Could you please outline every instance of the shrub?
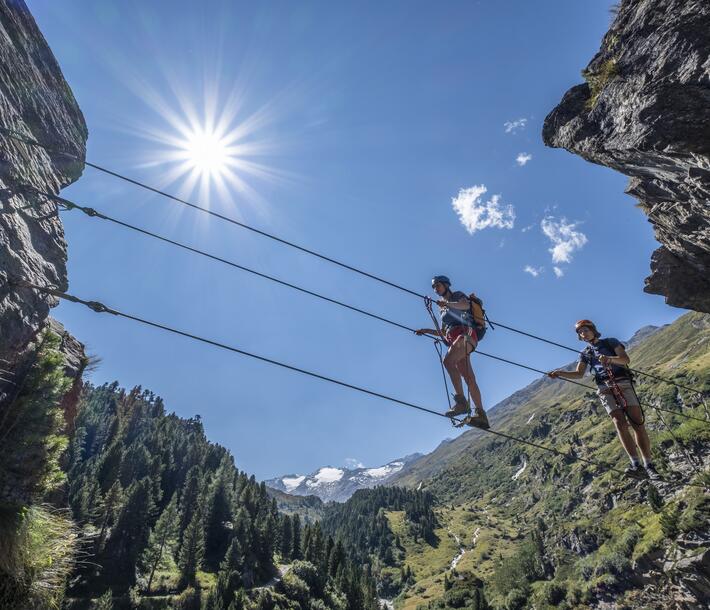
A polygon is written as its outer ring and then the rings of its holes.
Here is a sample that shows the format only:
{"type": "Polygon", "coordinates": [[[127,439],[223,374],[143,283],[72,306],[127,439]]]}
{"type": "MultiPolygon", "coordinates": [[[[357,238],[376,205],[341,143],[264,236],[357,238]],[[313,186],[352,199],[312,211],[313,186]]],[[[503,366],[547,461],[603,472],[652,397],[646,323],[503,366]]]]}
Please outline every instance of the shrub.
{"type": "Polygon", "coordinates": [[[27,505],[60,486],[66,479],[59,462],[68,442],[67,438],[63,433],[64,422],[61,401],[70,386],[70,380],[64,374],[64,358],[59,349],[61,340],[56,334],[46,331],[40,340],[33,363],[21,384],[19,392],[4,410],[0,419],[0,486],[4,502],[18,506],[27,505]]]}
{"type": "Polygon", "coordinates": [[[634,549],[637,543],[642,537],[642,532],[640,526],[634,525],[625,529],[615,546],[625,557],[631,557],[634,549]]]}
{"type": "Polygon", "coordinates": [[[0,608],[12,608],[25,607],[53,609],[60,607],[63,599],[65,582],[73,570],[77,536],[75,524],[62,512],[47,506],[34,506],[20,511],[8,511],[0,516],[0,608]]]}
{"type": "Polygon", "coordinates": [[[93,610],[113,610],[113,599],[112,592],[109,588],[93,603],[93,610]]]}
{"type": "Polygon", "coordinates": [[[555,606],[561,603],[565,598],[567,594],[567,591],[565,587],[555,582],[547,582],[549,583],[544,583],[540,590],[539,596],[542,602],[555,606]]]}
{"type": "Polygon", "coordinates": [[[631,569],[631,563],[627,557],[617,550],[601,556],[598,560],[594,572],[594,576],[603,576],[604,574],[621,575],[631,569]]]}
{"type": "Polygon", "coordinates": [[[173,608],[176,610],[200,610],[200,595],[199,591],[192,587],[188,587],[179,595],[173,599],[173,608]]]}
{"type": "Polygon", "coordinates": [[[513,588],[506,596],[504,602],[504,610],[522,610],[527,606],[527,602],[530,595],[530,590],[528,586],[524,588],[513,588]]]}
{"type": "Polygon", "coordinates": [[[306,582],[293,573],[289,572],[283,578],[279,585],[280,591],[290,599],[297,601],[303,605],[307,605],[310,597],[310,590],[306,582]]]}
{"type": "Polygon", "coordinates": [[[601,65],[596,71],[586,70],[582,70],[582,75],[588,84],[590,91],[590,96],[586,105],[589,110],[594,108],[601,93],[608,82],[610,80],[619,73],[616,59],[612,58],[605,61],[601,65]]]}
{"type": "Polygon", "coordinates": [[[681,513],[678,522],[678,527],[681,532],[689,532],[694,530],[698,531],[702,531],[705,526],[708,515],[710,515],[710,500],[703,494],[697,494],[689,498],[687,507],[681,513]]]}
{"type": "Polygon", "coordinates": [[[647,498],[650,506],[655,513],[660,513],[664,505],[664,502],[662,497],[655,486],[651,485],[649,488],[647,498]]]}
{"type": "Polygon", "coordinates": [[[660,514],[659,523],[662,530],[665,536],[670,539],[675,539],[679,532],[680,509],[679,504],[675,503],[670,505],[660,514]]]}

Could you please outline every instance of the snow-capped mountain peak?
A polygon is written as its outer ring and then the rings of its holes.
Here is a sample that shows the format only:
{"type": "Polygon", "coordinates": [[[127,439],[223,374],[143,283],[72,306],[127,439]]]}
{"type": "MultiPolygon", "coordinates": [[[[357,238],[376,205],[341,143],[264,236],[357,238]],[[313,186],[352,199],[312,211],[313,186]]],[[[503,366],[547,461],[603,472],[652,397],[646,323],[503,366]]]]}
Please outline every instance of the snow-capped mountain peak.
{"type": "Polygon", "coordinates": [[[343,469],[329,467],[325,467],[320,469],[315,473],[306,479],[306,486],[313,488],[328,484],[336,483],[342,479],[345,473],[343,469]]]}
{"type": "Polygon", "coordinates": [[[292,474],[264,481],[267,486],[290,494],[302,496],[309,495],[318,496],[321,500],[342,502],[347,500],[358,489],[375,487],[386,483],[388,479],[398,473],[407,465],[420,458],[422,454],[413,454],[378,467],[337,468],[330,466],[323,467],[308,475],[302,475],[292,474]]]}

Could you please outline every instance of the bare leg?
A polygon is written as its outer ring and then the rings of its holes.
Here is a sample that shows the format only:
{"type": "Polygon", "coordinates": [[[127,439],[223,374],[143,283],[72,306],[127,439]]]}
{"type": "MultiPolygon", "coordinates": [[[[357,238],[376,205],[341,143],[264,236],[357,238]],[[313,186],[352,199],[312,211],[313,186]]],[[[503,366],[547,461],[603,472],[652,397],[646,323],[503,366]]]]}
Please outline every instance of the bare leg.
{"type": "Polygon", "coordinates": [[[451,379],[455,393],[460,395],[465,396],[463,389],[462,377],[457,364],[464,358],[466,358],[466,343],[463,337],[458,337],[450,347],[444,359],[444,365],[451,379]]]}
{"type": "Polygon", "coordinates": [[[613,420],[621,443],[630,458],[638,459],[638,454],[636,444],[629,430],[629,426],[624,411],[621,409],[617,409],[611,413],[611,417],[613,420]]]}
{"type": "Polygon", "coordinates": [[[633,422],[640,422],[642,419],[642,414],[640,408],[635,405],[629,405],[627,408],[630,418],[630,422],[633,429],[637,445],[645,461],[649,463],[652,459],[650,441],[646,430],[644,424],[639,425],[633,422]]]}
{"type": "MultiPolygon", "coordinates": [[[[459,371],[465,380],[468,387],[471,398],[475,406],[476,413],[485,413],[482,403],[482,399],[480,389],[477,383],[470,361],[470,355],[463,360],[459,361],[458,366],[459,371]]],[[[466,346],[470,349],[470,346],[466,346]]]]}

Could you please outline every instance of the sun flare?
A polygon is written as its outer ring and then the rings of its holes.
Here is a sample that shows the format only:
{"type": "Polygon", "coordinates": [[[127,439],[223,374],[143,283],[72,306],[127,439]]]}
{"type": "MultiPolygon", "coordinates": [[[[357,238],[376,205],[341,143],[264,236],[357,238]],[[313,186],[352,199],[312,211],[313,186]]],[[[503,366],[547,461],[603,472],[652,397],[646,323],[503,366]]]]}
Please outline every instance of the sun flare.
{"type": "MultiPolygon", "coordinates": [[[[178,185],[180,196],[187,197],[196,194],[202,203],[209,205],[213,196],[227,201],[235,194],[248,203],[263,203],[253,184],[254,180],[271,182],[282,179],[282,174],[268,164],[269,156],[279,151],[281,145],[272,138],[265,139],[263,133],[275,119],[272,108],[264,107],[244,116],[238,116],[245,102],[243,97],[232,93],[221,97],[214,86],[206,88],[201,105],[188,96],[177,94],[171,98],[165,98],[149,86],[141,90],[144,99],[161,120],[138,127],[136,131],[143,137],[157,145],[145,150],[143,167],[161,168],[161,186],[178,185]]],[[[176,86],[175,91],[182,90],[176,86]]]]}
{"type": "Polygon", "coordinates": [[[197,129],[188,135],[183,144],[184,152],[184,160],[195,170],[208,175],[222,175],[234,160],[225,137],[213,130],[197,129]]]}

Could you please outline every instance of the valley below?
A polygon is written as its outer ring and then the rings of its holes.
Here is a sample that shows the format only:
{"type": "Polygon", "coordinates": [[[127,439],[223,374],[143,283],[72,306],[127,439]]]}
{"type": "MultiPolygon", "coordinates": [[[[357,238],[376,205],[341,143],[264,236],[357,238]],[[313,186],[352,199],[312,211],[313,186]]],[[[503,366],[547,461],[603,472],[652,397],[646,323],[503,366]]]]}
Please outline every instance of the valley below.
{"type": "MultiPolygon", "coordinates": [[[[637,198],[659,241],[644,290],[688,310],[666,326],[644,326],[626,343],[659,478],[624,472],[629,461],[589,377],[576,384],[542,375],[489,409],[490,431],[464,427],[427,454],[412,454],[372,467],[323,465],[309,473],[289,473],[262,481],[242,470],[229,449],[209,439],[200,412],[215,405],[201,395],[179,417],[151,387],[150,371],[131,388],[118,381],[91,383],[101,357],[87,348],[100,334],[82,337],[48,315],[61,298],[101,315],[163,331],[275,365],[382,398],[387,396],[237,348],[68,295],[68,246],[60,211],[110,221],[92,208],[80,208],[57,196],[93,164],[85,161],[88,125],[45,38],[23,0],[0,1],[0,403],[0,610],[697,610],[710,607],[710,477],[710,149],[710,4],[696,0],[624,0],[611,8],[609,31],[582,76],[544,120],[542,141],[629,176],[628,193],[637,198]]],[[[244,379],[246,369],[229,369],[230,409],[254,409],[245,386],[268,378],[244,379]]],[[[588,238],[575,231],[576,245],[560,241],[545,253],[569,262],[588,238]]],[[[401,287],[244,224],[256,233],[395,287],[401,287]]],[[[131,269],[124,282],[145,291],[145,304],[154,304],[153,281],[138,282],[131,269]]],[[[126,333],[118,343],[130,356],[151,346],[126,333]]],[[[278,283],[374,318],[378,316],[277,279],[278,283]]],[[[145,365],[174,366],[175,354],[163,350],[145,365]]],[[[168,243],[247,271],[219,257],[158,237],[168,243]]],[[[309,107],[308,128],[329,122],[309,107]]],[[[486,205],[486,214],[503,214],[496,194],[486,205]]],[[[77,249],[84,260],[102,257],[82,243],[77,249]]],[[[100,20],[126,18],[113,8],[100,11],[100,20]]],[[[527,124],[523,117],[505,127],[505,137],[527,124]]],[[[543,269],[532,266],[520,275],[532,281],[543,269]]],[[[311,18],[293,18],[299,36],[311,18]]],[[[184,280],[198,274],[159,268],[184,280]]],[[[256,164],[242,162],[254,174],[271,174],[256,164]]],[[[517,168],[531,161],[532,154],[520,152],[517,168]]],[[[280,407],[276,390],[264,410],[280,407]]],[[[209,210],[201,210],[234,224],[244,223],[209,210]]],[[[176,379],[164,369],[154,382],[176,379]]],[[[278,438],[269,439],[261,451],[278,447],[278,438]]],[[[73,40],[63,52],[76,60],[73,40]]],[[[568,270],[553,266],[556,282],[568,270]]],[[[339,84],[337,106],[347,98],[339,84]]],[[[438,118],[430,129],[440,137],[438,118]]],[[[296,55],[281,64],[300,64],[296,55]]],[[[199,389],[214,381],[206,374],[199,389]]],[[[153,263],[152,249],[141,259],[153,263]]]]}

